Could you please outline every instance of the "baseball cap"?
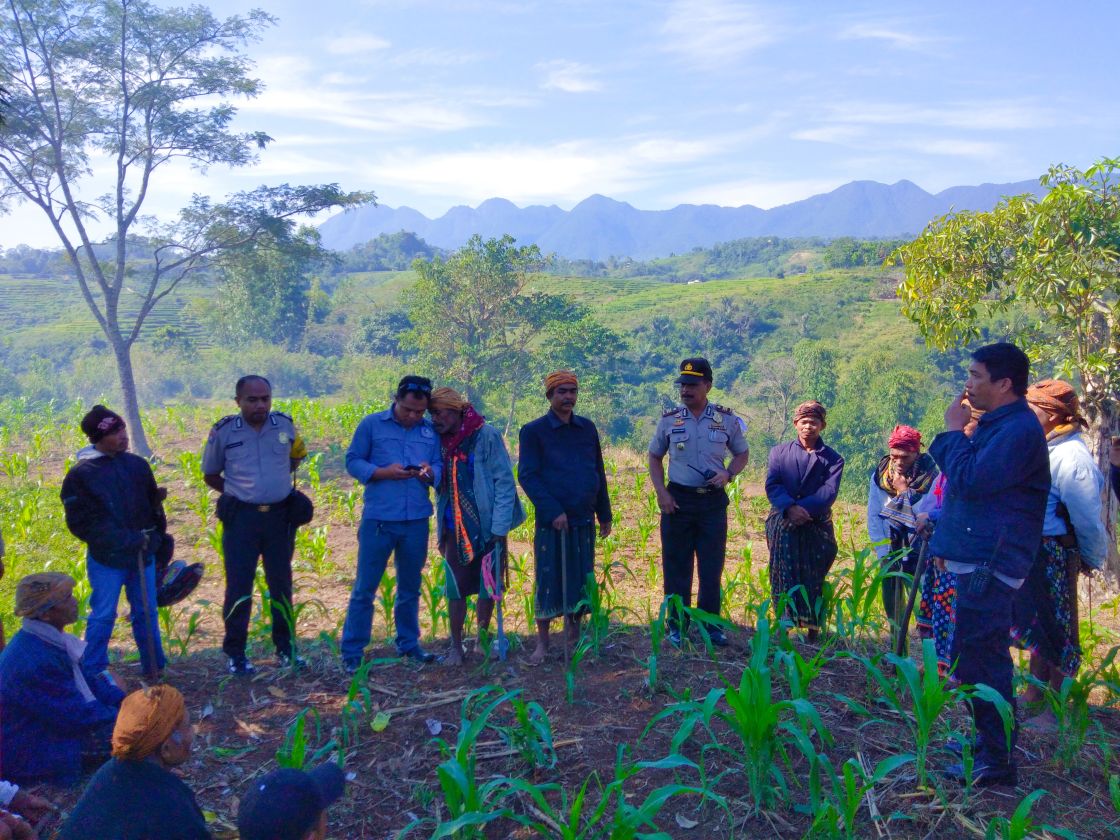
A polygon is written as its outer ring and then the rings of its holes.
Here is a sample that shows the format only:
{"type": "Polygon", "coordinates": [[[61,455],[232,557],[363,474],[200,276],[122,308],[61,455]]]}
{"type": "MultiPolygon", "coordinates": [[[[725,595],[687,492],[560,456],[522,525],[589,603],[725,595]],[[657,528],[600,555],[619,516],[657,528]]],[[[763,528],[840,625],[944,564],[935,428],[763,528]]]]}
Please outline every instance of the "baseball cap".
{"type": "Polygon", "coordinates": [[[711,366],[707,359],[702,357],[685,358],[680,364],[679,375],[674,384],[704,381],[710,382],[714,379],[711,366]]]}
{"type": "Polygon", "coordinates": [[[241,840],[302,840],[315,825],[321,814],[343,794],[345,781],[344,773],[337,763],[327,762],[309,772],[293,769],[276,770],[254,781],[241,801],[237,822],[241,840]]]}

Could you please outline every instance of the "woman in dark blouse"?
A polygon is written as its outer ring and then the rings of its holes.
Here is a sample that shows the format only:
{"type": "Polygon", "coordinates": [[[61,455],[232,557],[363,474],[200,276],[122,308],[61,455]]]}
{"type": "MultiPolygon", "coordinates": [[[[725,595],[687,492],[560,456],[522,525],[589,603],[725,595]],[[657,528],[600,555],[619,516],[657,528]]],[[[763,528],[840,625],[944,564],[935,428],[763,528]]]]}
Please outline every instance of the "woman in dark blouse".
{"type": "Polygon", "coordinates": [[[844,459],[821,440],[820,433],[825,427],[826,409],[819,402],[809,401],[798,406],[794,414],[795,440],[775,446],[770,452],[765,486],[771,509],[766,524],[772,599],[777,611],[786,595],[785,612],[796,625],[806,629],[808,641],[816,641],[823,618],[823,581],[838,553],[830,511],[837,497],[844,464],[844,459]]]}

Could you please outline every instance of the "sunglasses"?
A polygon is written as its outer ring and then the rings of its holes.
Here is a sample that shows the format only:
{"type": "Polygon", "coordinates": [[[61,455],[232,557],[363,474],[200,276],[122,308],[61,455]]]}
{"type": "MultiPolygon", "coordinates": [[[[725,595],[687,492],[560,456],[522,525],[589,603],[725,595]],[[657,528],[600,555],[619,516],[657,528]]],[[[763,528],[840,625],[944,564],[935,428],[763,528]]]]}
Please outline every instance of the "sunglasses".
{"type": "Polygon", "coordinates": [[[417,392],[429,395],[432,393],[432,386],[427,384],[411,382],[405,384],[399,389],[402,393],[417,392]]]}

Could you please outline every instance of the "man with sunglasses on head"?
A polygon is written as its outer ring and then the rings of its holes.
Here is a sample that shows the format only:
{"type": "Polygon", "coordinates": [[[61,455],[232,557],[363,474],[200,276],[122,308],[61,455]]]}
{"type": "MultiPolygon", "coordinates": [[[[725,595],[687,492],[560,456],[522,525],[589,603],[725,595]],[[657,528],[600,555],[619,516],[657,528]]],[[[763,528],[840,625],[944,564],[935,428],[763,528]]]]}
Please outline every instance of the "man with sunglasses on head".
{"type": "Polygon", "coordinates": [[[429,379],[411,374],[400,380],[391,407],[363,418],[357,429],[346,455],[347,472],[365,487],[363,512],[358,534],[358,566],[342,634],[341,655],[346,670],[352,674],[360,667],[364,651],[371,638],[374,597],[392,553],[396,570],[397,592],[394,615],[397,653],[425,663],[437,658],[419,645],[419,601],[422,570],[426,559],[429,535],[429,519],[434,512],[428,488],[439,482],[441,471],[440,439],[426,415],[433,387],[429,379]]]}

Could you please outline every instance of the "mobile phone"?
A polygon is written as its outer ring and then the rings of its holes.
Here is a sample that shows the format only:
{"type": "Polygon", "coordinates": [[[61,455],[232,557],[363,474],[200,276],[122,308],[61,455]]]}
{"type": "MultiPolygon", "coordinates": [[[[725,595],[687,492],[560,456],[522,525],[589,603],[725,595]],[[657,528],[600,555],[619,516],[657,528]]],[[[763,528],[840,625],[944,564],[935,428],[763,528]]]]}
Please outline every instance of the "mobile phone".
{"type": "Polygon", "coordinates": [[[407,465],[403,467],[404,470],[412,472],[419,472],[423,469],[418,465],[407,465]]]}

